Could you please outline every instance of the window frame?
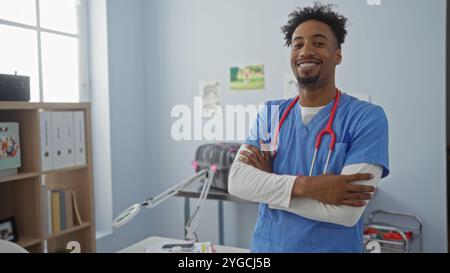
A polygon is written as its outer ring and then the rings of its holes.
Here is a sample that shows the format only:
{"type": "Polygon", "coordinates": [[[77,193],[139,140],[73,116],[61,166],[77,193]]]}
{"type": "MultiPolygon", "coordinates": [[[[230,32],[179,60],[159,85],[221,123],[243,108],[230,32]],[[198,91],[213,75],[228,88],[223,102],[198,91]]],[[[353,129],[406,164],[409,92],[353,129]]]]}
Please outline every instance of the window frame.
{"type": "Polygon", "coordinates": [[[40,9],[39,0],[35,0],[36,12],[36,24],[35,26],[4,19],[0,19],[0,25],[10,26],[35,31],[37,44],[38,70],[39,94],[39,102],[44,102],[44,96],[42,54],[42,42],[41,38],[43,32],[58,35],[75,38],[78,40],[78,47],[79,75],[78,73],[79,87],[78,94],[79,102],[90,102],[89,74],[88,57],[88,34],[87,11],[87,5],[86,0],[76,0],[77,10],[77,20],[78,34],[69,33],[61,31],[40,27],[40,9]]]}

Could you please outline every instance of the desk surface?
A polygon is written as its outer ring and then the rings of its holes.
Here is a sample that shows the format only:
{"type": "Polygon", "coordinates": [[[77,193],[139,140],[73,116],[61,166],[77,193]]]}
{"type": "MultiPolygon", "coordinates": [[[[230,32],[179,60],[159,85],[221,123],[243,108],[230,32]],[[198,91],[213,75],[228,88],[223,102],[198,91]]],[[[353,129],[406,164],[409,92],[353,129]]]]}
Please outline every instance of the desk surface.
{"type": "MultiPolygon", "coordinates": [[[[183,240],[154,236],[152,236],[117,252],[120,253],[168,253],[168,251],[163,251],[162,248],[163,245],[169,243],[185,243],[188,241],[183,240]]],[[[224,246],[219,245],[215,245],[216,251],[218,253],[247,253],[250,251],[247,249],[224,246]]]]}

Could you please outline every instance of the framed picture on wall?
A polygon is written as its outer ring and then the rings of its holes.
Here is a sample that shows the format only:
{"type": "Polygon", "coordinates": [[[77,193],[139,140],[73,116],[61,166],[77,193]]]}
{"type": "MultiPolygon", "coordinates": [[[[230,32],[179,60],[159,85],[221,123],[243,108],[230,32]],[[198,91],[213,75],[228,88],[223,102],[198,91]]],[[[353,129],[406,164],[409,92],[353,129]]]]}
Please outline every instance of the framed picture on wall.
{"type": "Polygon", "coordinates": [[[265,88],[265,83],[264,64],[258,64],[256,65],[248,65],[234,66],[230,67],[230,87],[231,91],[243,91],[256,90],[263,91],[265,88]]]}
{"type": "Polygon", "coordinates": [[[10,217],[2,220],[0,220],[0,239],[13,242],[17,242],[19,239],[15,218],[14,217],[10,217]]]}

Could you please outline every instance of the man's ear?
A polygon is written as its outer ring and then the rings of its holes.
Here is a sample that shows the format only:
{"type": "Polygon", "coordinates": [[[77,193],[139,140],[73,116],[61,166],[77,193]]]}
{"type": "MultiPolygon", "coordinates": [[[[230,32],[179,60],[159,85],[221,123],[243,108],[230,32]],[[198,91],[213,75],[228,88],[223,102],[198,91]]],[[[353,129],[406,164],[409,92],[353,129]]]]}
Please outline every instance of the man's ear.
{"type": "Polygon", "coordinates": [[[336,53],[335,60],[335,64],[337,65],[341,64],[342,60],[342,53],[341,49],[338,49],[336,53]]]}

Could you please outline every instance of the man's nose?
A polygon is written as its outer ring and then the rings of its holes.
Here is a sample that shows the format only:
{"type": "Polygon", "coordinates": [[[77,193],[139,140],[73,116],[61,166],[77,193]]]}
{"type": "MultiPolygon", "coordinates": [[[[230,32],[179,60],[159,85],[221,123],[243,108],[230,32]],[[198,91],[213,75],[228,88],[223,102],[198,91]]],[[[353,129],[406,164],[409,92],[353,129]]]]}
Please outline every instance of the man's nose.
{"type": "Polygon", "coordinates": [[[315,55],[315,53],[309,43],[305,43],[300,52],[300,56],[301,58],[306,57],[311,57],[315,55]]]}

